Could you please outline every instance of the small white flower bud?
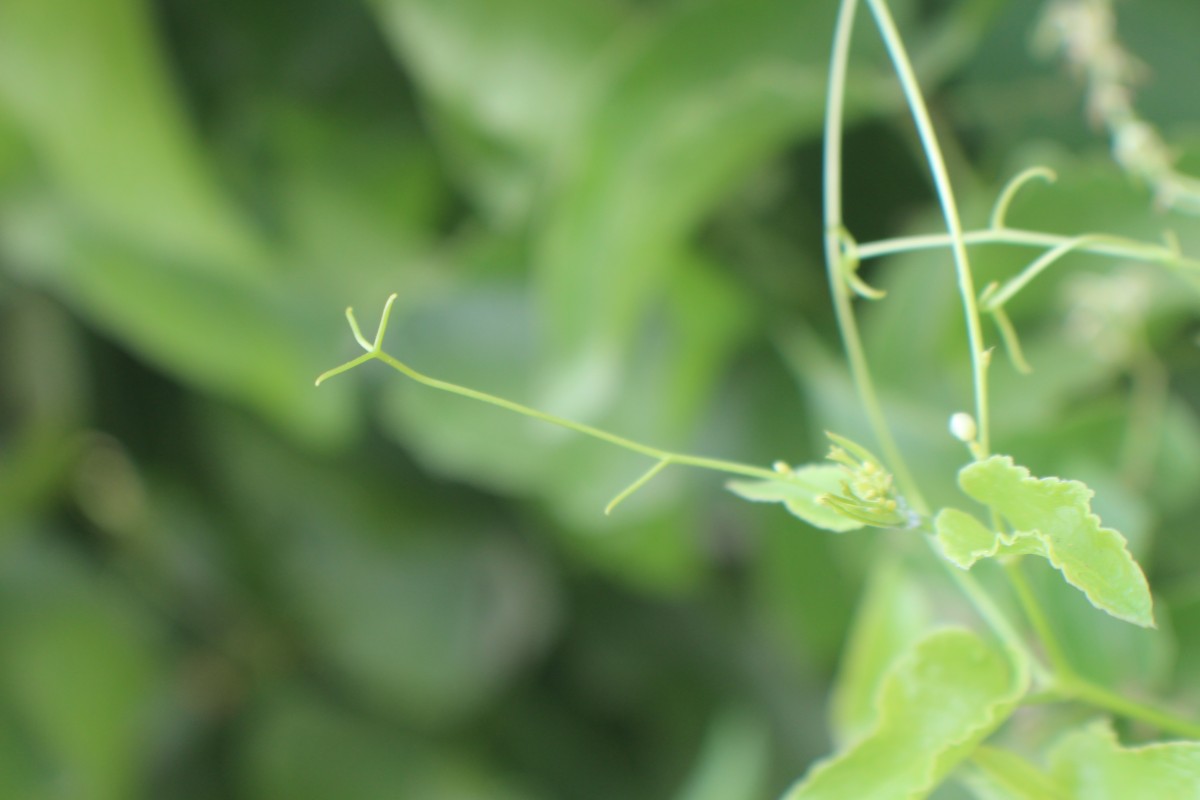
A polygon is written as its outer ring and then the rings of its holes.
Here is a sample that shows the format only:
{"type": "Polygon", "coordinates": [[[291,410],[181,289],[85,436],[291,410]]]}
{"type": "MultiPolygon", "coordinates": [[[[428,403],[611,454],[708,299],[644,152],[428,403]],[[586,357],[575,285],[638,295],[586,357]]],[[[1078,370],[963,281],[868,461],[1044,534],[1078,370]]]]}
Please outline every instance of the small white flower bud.
{"type": "Polygon", "coordinates": [[[978,432],[976,423],[974,419],[970,414],[963,412],[957,412],[950,417],[949,424],[950,433],[957,439],[963,442],[968,443],[974,442],[978,432]]]}

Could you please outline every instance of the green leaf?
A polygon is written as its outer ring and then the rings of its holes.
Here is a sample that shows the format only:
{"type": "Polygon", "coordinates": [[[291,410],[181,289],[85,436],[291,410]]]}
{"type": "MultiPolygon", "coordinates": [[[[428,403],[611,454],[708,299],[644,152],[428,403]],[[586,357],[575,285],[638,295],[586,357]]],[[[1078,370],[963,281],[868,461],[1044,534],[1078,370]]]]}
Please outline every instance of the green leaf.
{"type": "Polygon", "coordinates": [[[369,714],[357,713],[300,683],[269,686],[240,717],[238,768],[232,775],[242,795],[269,800],[320,800],[331,797],[418,798],[425,800],[466,800],[485,797],[491,800],[532,800],[537,797],[490,760],[462,748],[440,746],[414,736],[369,714]]]}
{"type": "Polygon", "coordinates": [[[862,738],[876,723],[879,688],[887,672],[898,656],[911,647],[930,626],[931,614],[930,603],[917,577],[896,558],[884,556],[872,569],[847,642],[833,690],[830,715],[835,741],[841,746],[862,738]]]}
{"type": "Polygon", "coordinates": [[[740,710],[728,710],[717,716],[710,727],[695,767],[682,788],[675,796],[677,800],[752,800],[763,796],[769,770],[771,737],[765,721],[740,710]]]}
{"type": "Polygon", "coordinates": [[[595,58],[620,28],[623,14],[618,5],[594,0],[455,0],[373,0],[382,31],[415,80],[429,106],[440,143],[451,155],[446,160],[459,174],[484,213],[504,223],[523,220],[532,207],[551,163],[595,90],[595,58]]]}
{"type": "Polygon", "coordinates": [[[105,232],[151,250],[184,253],[201,265],[243,278],[267,274],[263,243],[221,193],[185,116],[155,35],[152,5],[142,0],[8,0],[0,5],[0,106],[6,106],[27,136],[59,191],[105,232]]]}
{"type": "Polygon", "coordinates": [[[946,508],[941,511],[935,520],[936,537],[944,555],[961,569],[968,569],[980,559],[994,557],[998,555],[1025,554],[1045,555],[1045,549],[1037,532],[1019,532],[1009,535],[990,530],[970,514],[954,508],[946,508]]]}
{"type": "Polygon", "coordinates": [[[316,287],[279,288],[245,285],[239,280],[211,273],[189,259],[159,258],[106,237],[94,237],[64,224],[58,231],[62,252],[54,287],[83,316],[148,361],[202,391],[235,400],[267,416],[300,440],[320,444],[342,439],[356,423],[352,413],[353,386],[332,384],[307,392],[321,366],[336,360],[332,354],[352,347],[336,313],[320,313],[316,287]]]}
{"type": "Polygon", "coordinates": [[[813,768],[805,778],[785,795],[785,800],[846,800],[894,800],[925,797],[977,744],[1007,719],[1025,688],[1022,673],[1014,671],[1006,658],[978,635],[965,629],[942,629],[922,639],[893,665],[881,687],[878,724],[867,737],[813,768]]]}
{"type": "MultiPolygon", "coordinates": [[[[620,364],[631,350],[644,321],[680,263],[677,254],[734,182],[742,181],[768,159],[820,128],[826,70],[823,37],[831,21],[831,5],[773,0],[711,0],[707,2],[667,4],[659,14],[647,14],[642,32],[617,53],[600,92],[583,117],[547,196],[545,221],[537,240],[538,283],[555,364],[591,364],[599,373],[620,364]]],[[[550,399],[570,391],[571,380],[545,391],[550,399]]],[[[603,392],[618,392],[616,374],[604,376],[603,392]]]]}
{"type": "Polygon", "coordinates": [[[1053,774],[1069,789],[1070,796],[1092,800],[1123,800],[1142,797],[1157,800],[1190,800],[1197,797],[1200,785],[1200,742],[1168,742],[1129,748],[1121,747],[1108,721],[1097,721],[1080,730],[1068,734],[1054,749],[1051,756],[1053,774]]]}
{"type": "Polygon", "coordinates": [[[979,747],[971,757],[971,768],[961,778],[981,800],[1067,800],[1069,796],[1064,787],[1054,778],[1035,765],[1016,753],[984,745],[979,747]]]}
{"type": "Polygon", "coordinates": [[[129,601],[127,589],[94,570],[86,561],[62,548],[46,545],[44,536],[7,551],[0,573],[0,626],[4,631],[3,657],[0,661],[0,706],[15,717],[30,737],[34,773],[43,780],[52,774],[54,790],[32,797],[68,796],[109,800],[137,796],[152,739],[150,721],[167,680],[162,640],[151,616],[129,601]]]}
{"type": "MultiPolygon", "coordinates": [[[[1084,592],[1094,606],[1116,617],[1144,627],[1153,627],[1152,600],[1146,579],[1129,552],[1124,537],[1115,530],[1101,527],[1099,518],[1091,512],[1090,501],[1093,493],[1084,483],[1053,478],[1033,478],[1027,469],[1015,465],[1009,456],[994,456],[986,460],[969,465],[959,472],[959,485],[972,498],[988,506],[1005,518],[1021,536],[1036,535],[1042,543],[1046,557],[1072,585],[1084,592]]],[[[961,517],[951,516],[953,529],[966,530],[961,517]]],[[[966,533],[967,538],[978,540],[979,530],[966,533]]]]}
{"type": "Polygon", "coordinates": [[[843,532],[864,527],[863,523],[844,516],[835,510],[817,502],[817,497],[824,494],[840,492],[842,483],[846,480],[846,470],[839,466],[827,464],[813,464],[796,468],[777,480],[749,481],[730,481],[726,486],[736,494],[745,499],[758,502],[782,502],[789,512],[815,527],[836,532],[843,532]]]}

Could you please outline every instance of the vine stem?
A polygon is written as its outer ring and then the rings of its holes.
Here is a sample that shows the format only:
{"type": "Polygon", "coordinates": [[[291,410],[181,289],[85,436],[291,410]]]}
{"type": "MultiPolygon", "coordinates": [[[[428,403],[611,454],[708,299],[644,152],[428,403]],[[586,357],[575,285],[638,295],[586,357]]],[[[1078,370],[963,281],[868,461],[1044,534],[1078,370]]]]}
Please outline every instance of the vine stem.
{"type": "Polygon", "coordinates": [[[1032,671],[1041,683],[1053,683],[1054,679],[1047,674],[1045,667],[1033,657],[1023,639],[1013,624],[972,574],[949,563],[939,550],[932,537],[925,537],[936,561],[941,564],[949,576],[1006,648],[1018,669],[1025,675],[1032,671]]]}
{"type": "Polygon", "coordinates": [[[1057,675],[1073,675],[1074,671],[1069,662],[1062,647],[1021,568],[1020,559],[1004,563],[1005,572],[1021,606],[1035,633],[1045,649],[1046,656],[1057,675]]]}
{"type": "Polygon", "coordinates": [[[1059,697],[1083,702],[1094,707],[1103,709],[1126,718],[1140,721],[1155,726],[1161,731],[1194,740],[1200,740],[1200,724],[1180,717],[1169,711],[1122,696],[1106,688],[1072,673],[1058,676],[1056,687],[1059,697]]]}
{"type": "Polygon", "coordinates": [[[1162,731],[1200,740],[1200,724],[1182,718],[1170,712],[1120,695],[1079,675],[1066,656],[1065,651],[1036,598],[1020,565],[1020,560],[1005,564],[1006,573],[1022,607],[1043,646],[1054,673],[1046,700],[1074,700],[1156,726],[1162,731]]]}
{"type": "Polygon", "coordinates": [[[913,71],[909,56],[885,2],[881,0],[867,0],[887,49],[916,125],[918,136],[926,155],[949,234],[965,316],[971,355],[978,434],[976,456],[980,460],[989,454],[989,415],[986,373],[991,354],[984,350],[981,321],[960,218],[942,152],[922,93],[913,71]]]}
{"type": "MultiPolygon", "coordinates": [[[[939,237],[942,247],[948,241],[953,253],[969,338],[979,435],[973,452],[977,460],[986,458],[989,451],[989,419],[986,374],[990,353],[984,350],[980,314],[966,248],[966,240],[943,156],[908,55],[884,0],[867,0],[899,78],[927,157],[948,230],[948,237],[939,237]]],[[[1019,572],[1014,586],[1035,630],[1046,646],[1055,674],[1053,684],[1062,696],[1079,700],[1124,716],[1154,724],[1161,730],[1200,739],[1200,726],[1157,708],[1124,697],[1078,676],[1070,666],[1045,617],[1019,572]]],[[[1028,649],[1008,620],[974,578],[951,569],[951,576],[1021,663],[1035,663],[1027,660],[1028,649]]],[[[1076,241],[1069,244],[1104,245],[1103,241],[1076,241]]],[[[1059,242],[1053,247],[1063,248],[1069,245],[1059,242]]],[[[860,247],[858,257],[865,258],[860,247]]],[[[840,193],[834,195],[840,204],[840,193]]],[[[827,243],[830,232],[827,224],[827,243]]]]}
{"type": "Polygon", "coordinates": [[[385,352],[375,352],[374,357],[413,380],[430,387],[502,408],[515,413],[577,432],[668,464],[682,465],[770,480],[780,480],[781,474],[765,468],[721,459],[703,457],[673,452],[643,444],[592,426],[552,414],[490,394],[428,376],[416,370],[385,352]]]}
{"type": "MultiPolygon", "coordinates": [[[[891,240],[855,248],[856,259],[875,257],[891,252],[951,246],[970,340],[978,428],[976,459],[986,458],[988,450],[988,414],[986,372],[990,352],[983,349],[980,316],[966,249],[967,243],[1002,242],[1061,248],[1070,240],[998,227],[968,235],[962,229],[945,163],[908,57],[884,0],[868,1],[894,65],[926,153],[949,234],[891,240]]],[[[825,133],[824,181],[826,258],[837,321],[857,390],[886,459],[910,505],[923,517],[929,510],[887,424],[870,372],[854,313],[847,276],[841,188],[843,109],[850,40],[857,0],[843,0],[839,10],[831,63],[825,133]]],[[[1048,676],[1010,620],[973,576],[951,566],[937,554],[957,585],[1011,653],[1019,670],[1032,670],[1052,688],[1035,697],[1075,700],[1157,726],[1164,731],[1200,740],[1200,725],[1158,708],[1123,697],[1076,674],[1024,578],[1016,569],[1009,571],[1010,579],[1035,632],[1045,645],[1054,674],[1048,676]]],[[[363,336],[351,308],[345,311],[355,339],[366,352],[318,376],[317,384],[371,360],[379,360],[419,384],[552,424],[654,459],[654,465],[613,499],[606,512],[672,464],[773,481],[787,480],[816,490],[787,471],[772,470],[737,462],[678,453],[651,446],[491,394],[425,375],[381,349],[396,294],[387,301],[373,342],[363,336]]],[[[1074,242],[1082,249],[1125,255],[1130,244],[1089,237],[1074,242]]],[[[1187,260],[1166,249],[1145,246],[1141,252],[1179,265],[1187,260]]]]}
{"type": "Polygon", "coordinates": [[[383,351],[382,347],[392,308],[397,295],[393,293],[387,300],[374,341],[369,343],[362,334],[352,309],[348,308],[346,314],[356,341],[367,352],[321,374],[315,381],[318,386],[326,380],[369,361],[376,360],[384,363],[416,382],[435,389],[501,408],[517,414],[555,425],[654,459],[656,463],[653,467],[615,497],[606,509],[606,513],[668,466],[679,465],[774,481],[788,481],[820,493],[823,489],[807,484],[787,471],[777,471],[738,462],[679,453],[650,446],[609,432],[599,428],[552,414],[494,395],[426,375],[383,351]]]}
{"type": "MultiPolygon", "coordinates": [[[[1080,242],[1078,237],[1009,228],[989,228],[980,230],[962,232],[963,242],[968,245],[1000,244],[1051,249],[1075,242],[1074,251],[1120,258],[1133,259],[1191,270],[1200,271],[1200,261],[1184,257],[1169,247],[1144,243],[1113,236],[1088,236],[1089,241],[1080,242]]],[[[887,239],[857,245],[856,253],[862,261],[907,252],[943,248],[953,244],[953,237],[947,234],[925,234],[887,239]]]]}
{"type": "Polygon", "coordinates": [[[842,137],[844,114],[844,100],[851,37],[858,0],[844,0],[840,6],[834,32],[828,84],[824,130],[823,177],[824,243],[827,271],[836,320],[853,381],[869,423],[883,453],[883,459],[895,476],[901,492],[919,514],[928,515],[928,506],[911,471],[901,453],[885,417],[870,371],[858,328],[849,287],[846,282],[843,246],[844,229],[842,190],[842,137]]]}

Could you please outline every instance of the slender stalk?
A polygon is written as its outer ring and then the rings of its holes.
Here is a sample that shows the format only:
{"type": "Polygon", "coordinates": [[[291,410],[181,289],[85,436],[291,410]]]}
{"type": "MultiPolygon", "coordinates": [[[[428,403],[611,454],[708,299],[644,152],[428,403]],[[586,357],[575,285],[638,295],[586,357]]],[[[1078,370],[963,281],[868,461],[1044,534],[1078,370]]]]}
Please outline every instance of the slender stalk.
{"type": "MultiPolygon", "coordinates": [[[[1183,269],[1200,271],[1200,261],[1182,256],[1176,251],[1162,245],[1145,243],[1113,236],[1090,236],[1075,248],[1077,252],[1150,262],[1183,269]]],[[[1078,241],[1079,237],[1008,228],[991,228],[963,232],[962,239],[968,245],[1012,245],[1051,249],[1078,241]]],[[[954,238],[948,234],[925,234],[886,239],[857,245],[856,253],[862,261],[907,252],[943,248],[953,245],[954,238]]]]}
{"type": "Polygon", "coordinates": [[[316,385],[371,360],[379,360],[413,380],[428,387],[494,406],[579,433],[652,458],[657,462],[651,469],[618,495],[608,506],[608,511],[670,465],[688,466],[773,481],[788,481],[821,494],[823,487],[812,486],[788,471],[777,471],[738,462],[678,453],[646,445],[592,426],[555,415],[491,394],[425,375],[383,351],[382,346],[396,295],[392,294],[387,300],[374,341],[369,343],[363,335],[352,310],[348,308],[346,313],[354,338],[366,352],[317,376],[316,385]]]}
{"type": "Polygon", "coordinates": [[[1021,568],[1020,560],[1005,563],[1005,570],[1009,581],[1012,586],[1020,604],[1036,635],[1041,642],[1052,668],[1060,675],[1074,675],[1074,671],[1069,662],[1062,647],[1021,568]]]}
{"type": "MultiPolygon", "coordinates": [[[[1127,718],[1139,720],[1155,726],[1161,730],[1194,739],[1200,739],[1200,724],[1182,718],[1171,712],[1127,698],[1080,676],[1070,663],[1060,642],[1050,626],[1049,621],[1036,599],[1018,561],[1006,563],[1006,572],[1026,615],[1042,643],[1055,674],[1051,690],[1043,699],[1047,701],[1076,700],[1127,718]]],[[[1035,700],[1027,698],[1028,703],[1035,700]]]]}
{"type": "Polygon", "coordinates": [[[869,423],[882,451],[884,461],[895,476],[901,492],[914,510],[923,515],[928,514],[928,507],[913,475],[901,453],[885,417],[870,371],[858,328],[850,290],[844,276],[844,255],[842,247],[844,228],[842,190],[842,133],[844,121],[844,100],[851,34],[858,0],[843,0],[836,22],[831,57],[824,131],[823,177],[824,233],[826,263],[835,315],[852,378],[869,423]]]}
{"type": "Polygon", "coordinates": [[[1106,688],[1074,675],[1068,677],[1060,676],[1058,686],[1061,697],[1083,702],[1094,707],[1106,710],[1123,717],[1144,722],[1154,726],[1164,732],[1196,740],[1200,738],[1200,724],[1180,717],[1170,711],[1124,697],[1106,688]]]}
{"type": "Polygon", "coordinates": [[[984,350],[981,321],[961,223],[943,155],[922,94],[905,47],[885,2],[881,0],[867,0],[892,61],[916,125],[919,138],[925,151],[949,234],[965,316],[971,354],[978,434],[978,458],[986,457],[989,452],[989,415],[986,378],[988,358],[984,350]]]}
{"type": "Polygon", "coordinates": [[[1039,275],[1057,261],[1076,250],[1093,236],[1085,235],[1067,241],[1060,245],[1050,249],[1037,258],[1017,275],[1007,281],[1003,286],[993,293],[988,293],[983,300],[984,307],[989,309],[1001,307],[1039,275]]]}
{"type": "Polygon", "coordinates": [[[742,463],[673,452],[643,444],[598,428],[549,413],[487,393],[435,378],[419,372],[385,352],[375,351],[374,357],[413,380],[429,387],[502,408],[515,413],[574,431],[579,433],[652,458],[656,461],[775,481],[788,477],[768,469],[742,463]]]}
{"type": "Polygon", "coordinates": [[[1044,667],[1033,658],[1021,635],[972,574],[951,564],[939,551],[933,539],[927,536],[925,540],[933,552],[934,557],[987,624],[1005,646],[1020,670],[1034,672],[1040,682],[1050,682],[1049,678],[1044,667]]]}

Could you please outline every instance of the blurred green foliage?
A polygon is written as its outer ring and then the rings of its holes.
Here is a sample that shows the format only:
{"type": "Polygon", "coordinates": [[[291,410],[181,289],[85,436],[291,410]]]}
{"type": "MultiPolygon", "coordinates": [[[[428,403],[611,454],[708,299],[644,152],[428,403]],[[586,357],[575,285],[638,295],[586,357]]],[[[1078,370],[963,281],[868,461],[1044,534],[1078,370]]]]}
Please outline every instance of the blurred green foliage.
{"type": "MultiPolygon", "coordinates": [[[[740,503],[709,475],[670,471],[608,518],[603,503],[647,465],[636,457],[366,369],[313,390],[312,378],[355,352],[340,311],[354,304],[367,322],[391,290],[401,294],[388,347],[422,370],[668,447],[763,463],[819,459],[824,428],[866,436],[829,315],[820,251],[819,138],[834,3],[791,0],[308,0],[292,4],[183,0],[3,0],[0,28],[0,798],[308,798],[757,800],[774,797],[827,748],[830,686],[864,582],[873,575],[858,627],[885,626],[901,647],[919,609],[893,564],[908,551],[894,533],[819,534],[777,508],[740,503]]],[[[1160,595],[1159,636],[1108,623],[1050,577],[1039,583],[1080,668],[1107,685],[1137,684],[1200,703],[1200,558],[1194,521],[1200,511],[1200,358],[1195,343],[1197,298],[1168,274],[1073,256],[1010,307],[1036,375],[994,370],[996,445],[1042,475],[1064,470],[1098,488],[1097,511],[1127,535],[1160,595]],[[1107,292],[1141,299],[1133,317],[1114,318],[1090,299],[1107,292]]],[[[1187,252],[1200,253],[1200,223],[1154,212],[1147,192],[1120,174],[1081,114],[1075,82],[1029,48],[1037,2],[895,3],[948,142],[963,206],[976,224],[1015,169],[1046,162],[1063,176],[1059,185],[1027,190],[1011,211],[1014,223],[1065,233],[1100,230],[1152,239],[1171,226],[1187,252]]],[[[889,297],[863,314],[889,415],[938,503],[952,500],[963,449],[944,432],[948,415],[969,405],[969,376],[948,256],[925,252],[867,268],[889,297]]],[[[849,226],[859,239],[936,228],[923,162],[877,43],[865,29],[852,68],[846,188],[849,226]]],[[[1185,149],[1200,103],[1182,59],[1200,35],[1200,5],[1174,0],[1122,8],[1122,27],[1153,75],[1140,108],[1185,149]]],[[[1021,266],[1021,253],[980,251],[981,284],[1021,266]]],[[[831,705],[839,737],[870,716],[844,694],[831,705]]],[[[886,654],[850,649],[846,681],[868,680],[886,654]]]]}

